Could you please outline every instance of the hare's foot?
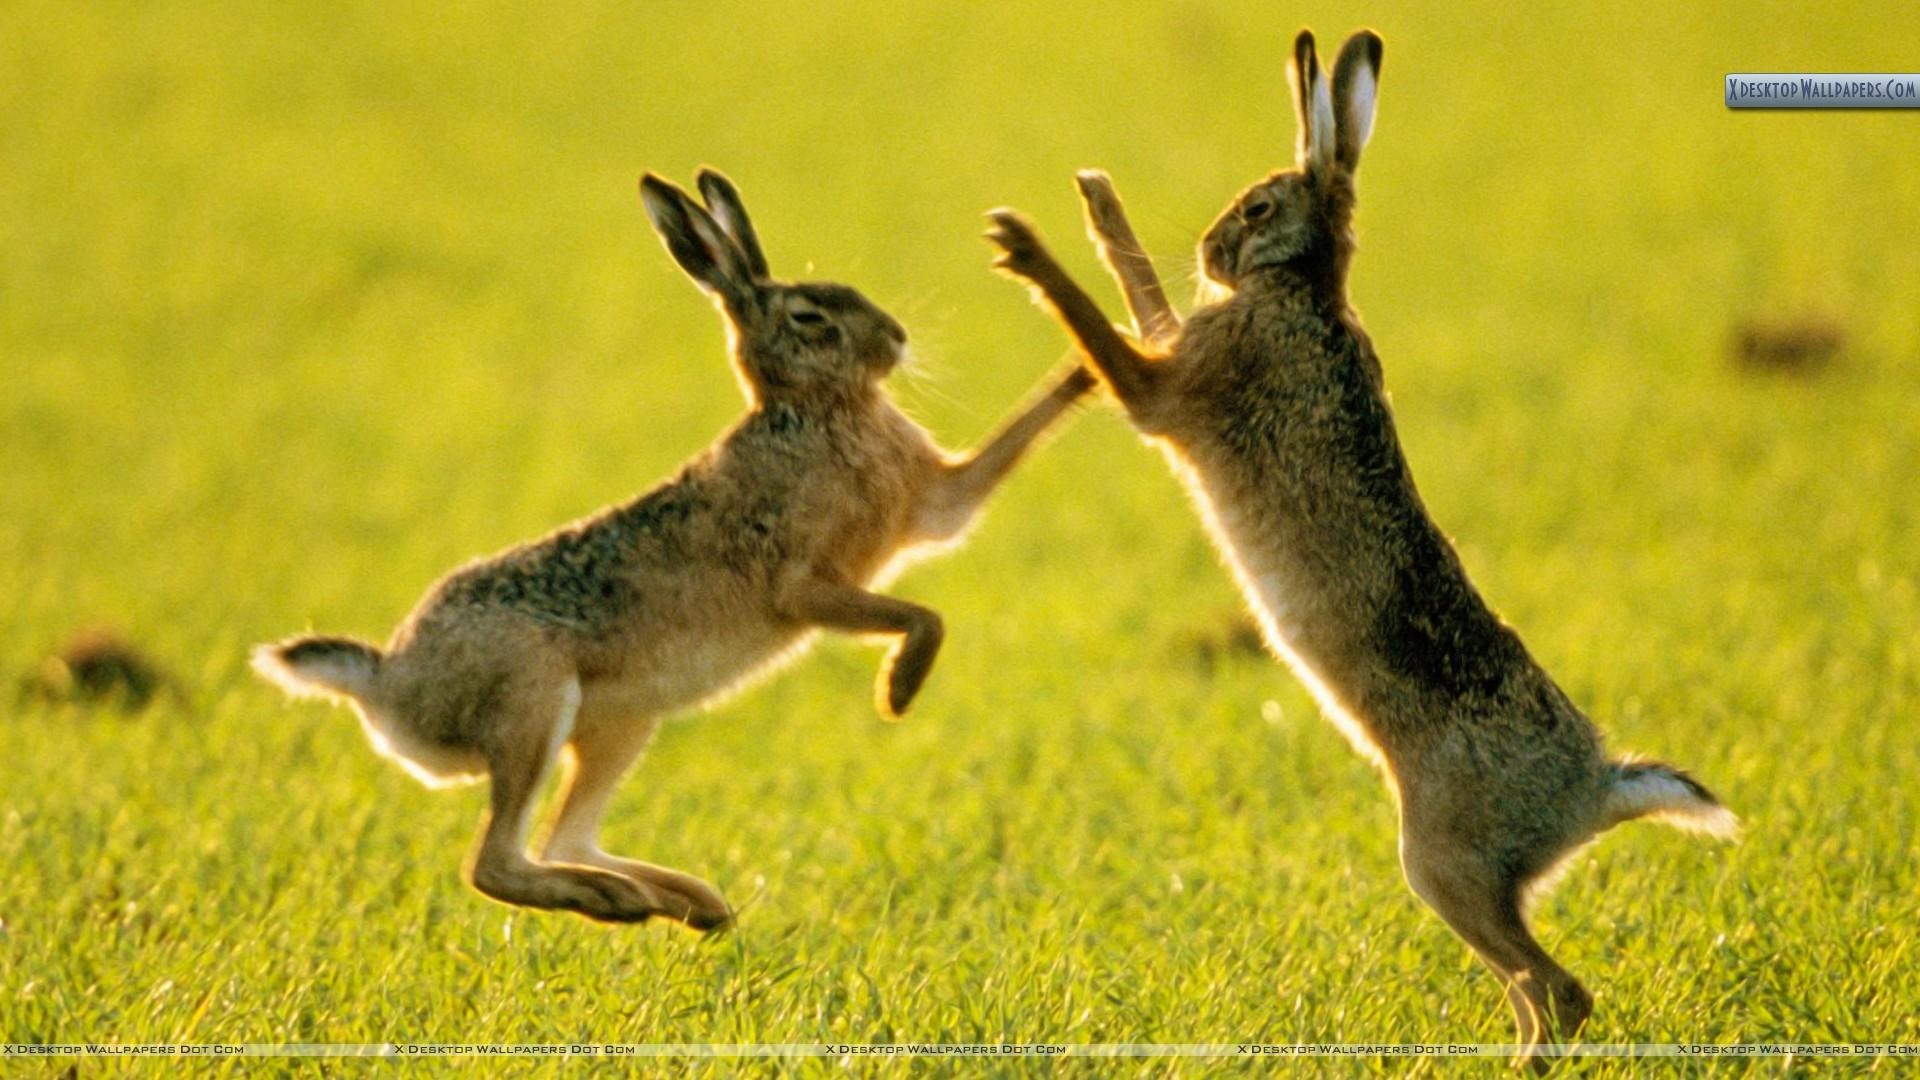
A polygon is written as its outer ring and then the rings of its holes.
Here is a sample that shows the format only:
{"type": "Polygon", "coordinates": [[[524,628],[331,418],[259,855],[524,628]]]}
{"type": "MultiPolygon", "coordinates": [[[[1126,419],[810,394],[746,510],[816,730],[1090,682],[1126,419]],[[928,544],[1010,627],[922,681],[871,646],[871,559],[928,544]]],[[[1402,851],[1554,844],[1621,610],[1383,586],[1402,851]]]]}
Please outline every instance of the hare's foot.
{"type": "Polygon", "coordinates": [[[624,723],[600,723],[576,732],[564,755],[566,779],[559,812],[544,845],[543,858],[550,864],[575,866],[587,872],[615,875],[644,893],[652,913],[675,920],[697,930],[708,931],[727,925],[732,914],[724,899],[712,886],[689,875],[647,863],[610,856],[600,849],[598,838],[602,818],[620,777],[630,768],[647,743],[655,724],[647,717],[624,723]]]}
{"type": "Polygon", "coordinates": [[[627,859],[596,852],[589,864],[624,876],[648,888],[658,899],[658,914],[678,921],[695,930],[709,932],[727,928],[733,920],[733,912],[719,891],[706,882],[682,872],[640,861],[627,859]]]}
{"type": "Polygon", "coordinates": [[[539,864],[525,859],[483,858],[473,866],[469,879],[476,890],[500,902],[539,909],[572,911],[599,921],[619,923],[643,922],[655,914],[670,914],[672,905],[656,892],[623,875],[589,867],[539,864]]]}
{"type": "Polygon", "coordinates": [[[484,718],[483,741],[491,785],[489,814],[469,869],[468,880],[481,893],[502,902],[534,908],[573,911],[604,922],[639,922],[663,911],[662,897],[644,884],[617,873],[586,866],[542,863],[528,858],[524,850],[529,815],[535,794],[552,768],[555,748],[566,743],[573,731],[583,696],[579,680],[554,657],[533,653],[521,658],[520,666],[496,696],[492,714],[484,718]]]}

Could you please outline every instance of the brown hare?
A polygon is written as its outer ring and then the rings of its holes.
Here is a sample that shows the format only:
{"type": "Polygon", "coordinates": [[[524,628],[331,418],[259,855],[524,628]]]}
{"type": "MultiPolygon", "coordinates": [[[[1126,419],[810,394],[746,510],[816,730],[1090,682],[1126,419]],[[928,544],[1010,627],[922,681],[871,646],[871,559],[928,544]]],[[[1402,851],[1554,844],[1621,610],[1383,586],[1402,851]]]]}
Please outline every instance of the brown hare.
{"type": "Polygon", "coordinates": [[[1504,981],[1527,1055],[1576,1033],[1592,1008],[1589,993],[1536,943],[1523,920],[1523,902],[1569,853],[1614,824],[1647,815],[1724,837],[1735,829],[1734,816],[1684,771],[1656,762],[1610,759],[1597,732],[1475,591],[1449,542],[1424,509],[1396,436],[1378,359],[1346,296],[1356,167],[1372,126],[1382,40],[1367,30],[1346,41],[1328,82],[1307,31],[1297,38],[1290,76],[1300,131],[1296,166],[1245,189],[1207,231],[1198,248],[1206,275],[1225,298],[1194,311],[1183,327],[1170,308],[1105,176],[1080,175],[1091,230],[1128,301],[1144,350],[1126,340],[1044,248],[1023,217],[997,210],[989,237],[1003,250],[995,264],[1029,283],[1062,320],[1140,432],[1161,446],[1183,478],[1276,653],[1286,660],[1356,747],[1382,768],[1401,808],[1401,861],[1409,883],[1504,981]]]}
{"type": "Polygon", "coordinates": [[[947,455],[889,401],[880,384],[902,357],[907,335],[898,323],[849,286],[774,281],[738,193],[720,173],[703,170],[698,181],[706,207],[650,173],[640,183],[644,206],[673,258],[720,305],[729,328],[731,362],[750,402],[746,415],[669,482],[544,537],[457,569],[436,583],[383,649],[351,639],[302,636],[255,650],[255,669],[294,694],[326,694],[352,703],[375,747],[430,785],[488,778],[491,809],[468,872],[473,887],[496,900],[620,922],[662,915],[707,930],[730,921],[730,909],[713,886],[680,872],[605,854],[596,839],[609,798],[665,714],[709,702],[799,653],[818,629],[896,637],[879,679],[878,705],[889,718],[904,713],[925,681],[943,639],[942,620],[933,610],[873,592],[917,549],[955,540],[1035,440],[1094,384],[1077,366],[969,457],[947,455]],[[566,776],[560,809],[537,857],[527,852],[531,803],[556,761],[566,776]]]}

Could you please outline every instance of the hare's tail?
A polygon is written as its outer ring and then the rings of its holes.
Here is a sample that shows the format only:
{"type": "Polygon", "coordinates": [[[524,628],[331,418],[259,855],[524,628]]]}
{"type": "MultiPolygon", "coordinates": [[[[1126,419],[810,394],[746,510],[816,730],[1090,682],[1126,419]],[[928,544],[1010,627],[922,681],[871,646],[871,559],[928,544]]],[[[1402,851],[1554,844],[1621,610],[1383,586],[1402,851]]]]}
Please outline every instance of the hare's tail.
{"type": "Polygon", "coordinates": [[[295,697],[328,696],[364,701],[372,691],[383,660],[382,652],[370,645],[347,637],[304,636],[256,646],[252,653],[252,668],[261,675],[295,697]]]}
{"type": "Polygon", "coordinates": [[[1603,802],[1603,828],[1645,816],[1650,816],[1681,829],[1707,834],[1722,839],[1733,839],[1738,833],[1739,821],[1709,790],[1680,768],[1658,762],[1628,760],[1613,763],[1609,769],[1609,784],[1603,802]]]}

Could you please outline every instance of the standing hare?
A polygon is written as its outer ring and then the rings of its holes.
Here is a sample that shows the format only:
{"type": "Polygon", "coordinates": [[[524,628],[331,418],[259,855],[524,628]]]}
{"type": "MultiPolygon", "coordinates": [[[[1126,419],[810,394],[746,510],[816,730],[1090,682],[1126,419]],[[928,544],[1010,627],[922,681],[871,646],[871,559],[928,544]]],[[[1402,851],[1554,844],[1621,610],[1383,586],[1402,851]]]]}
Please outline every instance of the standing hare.
{"type": "Polygon", "coordinates": [[[1381,766],[1401,808],[1401,862],[1410,885],[1502,979],[1530,1060],[1539,1045],[1573,1036],[1591,1011],[1591,995],[1537,944],[1523,921],[1523,900],[1569,853],[1614,824],[1647,815],[1725,837],[1736,821],[1702,785],[1668,764],[1608,758],[1598,733],[1480,598],[1451,546],[1423,508],[1397,438],[1375,351],[1346,298],[1356,166],[1372,125],[1383,43],[1367,30],[1346,41],[1328,83],[1307,31],[1296,39],[1291,76],[1300,133],[1296,166],[1248,187],[1213,224],[1198,247],[1206,274],[1227,296],[1179,324],[1104,175],[1080,175],[1091,230],[1122,289],[1147,350],[1130,345],[1059,266],[1019,214],[997,210],[989,237],[1003,250],[995,264],[1029,283],[1062,320],[1138,429],[1163,448],[1188,487],[1274,650],[1285,659],[1359,751],[1381,766]]]}
{"type": "Polygon", "coordinates": [[[662,715],[713,700],[800,651],[818,629],[898,637],[879,677],[878,706],[888,718],[904,713],[924,683],[942,641],[942,620],[932,609],[872,592],[914,548],[954,540],[1036,439],[1094,383],[1077,367],[971,456],[950,457],[889,402],[880,384],[903,356],[906,334],[899,324],[849,286],[774,281],[738,193],[720,173],[702,171],[698,185],[706,206],[651,173],[640,182],[644,206],[674,259],[722,308],[730,330],[731,361],[750,401],[746,416],[672,479],[639,498],[444,576],[399,628],[385,650],[349,638],[301,637],[256,649],[254,668],[291,693],[331,695],[353,703],[374,746],[431,786],[486,777],[491,783],[491,810],[468,872],[476,890],[503,902],[628,922],[661,914],[703,931],[728,923],[731,911],[714,887],[683,873],[606,854],[598,846],[599,825],[616,783],[639,756],[662,715]],[[565,795],[538,858],[526,852],[531,804],[556,759],[564,762],[565,795]]]}

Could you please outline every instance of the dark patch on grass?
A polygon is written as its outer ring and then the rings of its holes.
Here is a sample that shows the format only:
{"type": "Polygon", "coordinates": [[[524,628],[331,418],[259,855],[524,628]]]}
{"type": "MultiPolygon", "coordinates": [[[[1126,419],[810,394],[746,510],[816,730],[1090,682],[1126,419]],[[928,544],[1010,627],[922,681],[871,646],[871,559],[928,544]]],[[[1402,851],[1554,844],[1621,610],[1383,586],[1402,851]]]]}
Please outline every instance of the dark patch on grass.
{"type": "Polygon", "coordinates": [[[1774,373],[1808,377],[1818,374],[1832,363],[1846,343],[1846,330],[1835,320],[1826,316],[1807,315],[1793,318],[1749,318],[1736,324],[1730,336],[1728,349],[1729,359],[1736,368],[1755,373],[1774,373]]]}
{"type": "Polygon", "coordinates": [[[95,629],[76,633],[58,651],[44,660],[37,671],[24,682],[27,695],[44,700],[116,707],[129,712],[142,710],[163,692],[179,692],[176,681],[147,656],[111,630],[95,629]]]}
{"type": "Polygon", "coordinates": [[[1181,651],[1199,667],[1210,670],[1219,665],[1247,659],[1268,659],[1261,631],[1253,619],[1244,612],[1218,618],[1208,625],[1191,630],[1183,636],[1181,651]]]}

